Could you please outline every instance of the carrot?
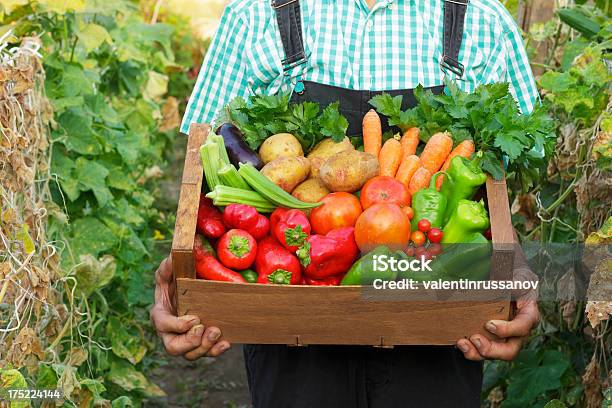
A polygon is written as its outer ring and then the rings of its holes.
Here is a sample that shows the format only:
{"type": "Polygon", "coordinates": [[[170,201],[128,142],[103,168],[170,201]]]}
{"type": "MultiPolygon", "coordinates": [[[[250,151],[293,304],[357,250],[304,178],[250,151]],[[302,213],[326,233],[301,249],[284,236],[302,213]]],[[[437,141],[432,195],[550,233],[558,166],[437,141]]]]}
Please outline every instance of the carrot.
{"type": "Polygon", "coordinates": [[[399,181],[401,182],[408,188],[411,179],[419,167],[421,167],[421,163],[419,157],[415,155],[410,155],[405,158],[400,165],[395,177],[399,181]]]}
{"type": "Polygon", "coordinates": [[[402,162],[407,157],[415,154],[417,147],[419,143],[419,134],[420,132],[418,128],[414,127],[405,131],[400,141],[402,149],[402,162]]]}
{"type": "MultiPolygon", "coordinates": [[[[449,168],[451,160],[455,157],[458,156],[464,157],[469,159],[475,150],[475,146],[473,140],[465,140],[460,143],[452,150],[441,169],[441,171],[445,171],[449,168]]],[[[439,190],[444,180],[444,175],[440,175],[436,181],[436,188],[439,190]]]]}
{"type": "Polygon", "coordinates": [[[381,149],[382,141],[382,127],[379,115],[372,109],[364,116],[362,124],[364,147],[364,151],[373,155],[378,158],[381,149]]]}
{"type": "Polygon", "coordinates": [[[401,146],[400,141],[393,138],[386,140],[380,151],[379,157],[380,171],[380,175],[386,176],[395,177],[397,171],[400,164],[401,158],[401,146]]]}
{"type": "Polygon", "coordinates": [[[411,196],[411,197],[418,191],[424,188],[428,187],[432,174],[427,168],[423,167],[419,167],[414,174],[410,181],[408,186],[408,190],[411,196]]]}
{"type": "Polygon", "coordinates": [[[453,147],[453,142],[449,133],[437,133],[431,136],[431,137],[425,146],[423,151],[420,157],[422,166],[429,170],[432,175],[439,170],[444,163],[449,154],[450,154],[453,147]]]}

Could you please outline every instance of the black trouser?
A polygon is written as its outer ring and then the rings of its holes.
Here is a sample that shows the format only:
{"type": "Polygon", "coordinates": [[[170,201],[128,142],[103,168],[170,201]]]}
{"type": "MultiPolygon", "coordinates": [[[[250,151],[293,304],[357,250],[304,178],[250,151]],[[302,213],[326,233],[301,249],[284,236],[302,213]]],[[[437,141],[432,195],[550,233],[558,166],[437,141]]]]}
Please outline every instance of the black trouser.
{"type": "Polygon", "coordinates": [[[244,354],[253,408],[370,408],[429,407],[444,408],[479,407],[482,378],[482,363],[466,360],[461,352],[453,347],[414,346],[389,349],[348,346],[321,346],[291,347],[279,345],[244,345],[244,354]]]}

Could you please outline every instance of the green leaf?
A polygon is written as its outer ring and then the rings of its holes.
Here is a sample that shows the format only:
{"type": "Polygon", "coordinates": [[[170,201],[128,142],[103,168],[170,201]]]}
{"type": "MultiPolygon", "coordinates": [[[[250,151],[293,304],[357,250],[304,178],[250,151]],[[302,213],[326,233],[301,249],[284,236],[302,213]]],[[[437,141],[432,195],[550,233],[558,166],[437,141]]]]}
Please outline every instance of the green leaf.
{"type": "Polygon", "coordinates": [[[44,10],[48,11],[62,15],[70,11],[82,11],[85,7],[85,0],[37,0],[37,4],[41,6],[44,10]]]}
{"type": "Polygon", "coordinates": [[[78,284],[77,288],[88,297],[94,291],[107,285],[115,275],[117,267],[115,258],[110,255],[103,255],[100,259],[96,259],[92,254],[84,254],[79,257],[79,262],[75,269],[75,274],[78,284]]]}
{"type": "Polygon", "coordinates": [[[142,360],[147,350],[145,343],[140,331],[134,327],[129,322],[121,321],[116,317],[113,316],[109,318],[107,325],[107,332],[111,334],[111,345],[113,353],[119,357],[127,359],[131,364],[136,364],[142,360]]]}
{"type": "Polygon", "coordinates": [[[109,172],[104,166],[97,163],[97,162],[88,160],[80,156],[76,161],[74,171],[81,191],[87,191],[91,190],[94,194],[100,207],[103,207],[114,197],[106,185],[106,178],[109,172]]]}
{"type": "Polygon", "coordinates": [[[79,30],[78,37],[87,52],[90,52],[100,47],[103,43],[112,44],[112,39],[107,30],[102,26],[94,23],[90,23],[82,26],[79,30]]]}
{"type": "Polygon", "coordinates": [[[503,408],[532,406],[532,404],[536,399],[547,391],[557,389],[562,386],[561,379],[564,374],[570,367],[570,362],[561,352],[554,350],[541,350],[540,351],[528,350],[523,350],[515,362],[515,368],[512,370],[508,381],[507,396],[506,400],[502,404],[503,408]]]}
{"type": "Polygon", "coordinates": [[[555,399],[550,401],[543,407],[546,408],[567,408],[567,406],[561,401],[557,399],[555,399]]]}
{"type": "Polygon", "coordinates": [[[341,142],[346,135],[346,132],[348,128],[348,122],[346,118],[339,113],[339,103],[336,102],[329,105],[324,109],[319,120],[319,123],[321,127],[321,133],[326,136],[331,138],[336,142],[341,142]]]}
{"type": "Polygon", "coordinates": [[[518,130],[514,130],[506,133],[502,132],[498,133],[495,139],[494,146],[499,147],[501,151],[508,155],[509,159],[512,160],[516,159],[521,153],[524,149],[525,145],[523,137],[524,133],[518,130]]]}
{"type": "Polygon", "coordinates": [[[1,5],[4,12],[7,15],[11,14],[14,10],[29,3],[29,0],[3,0],[1,5]]]}
{"type": "MultiPolygon", "coordinates": [[[[16,369],[4,368],[0,368],[0,399],[8,399],[8,394],[6,394],[5,390],[10,389],[27,389],[28,385],[26,381],[21,372],[16,369]]],[[[25,408],[31,406],[27,400],[12,400],[10,404],[10,408],[25,408]]]]}
{"type": "Polygon", "coordinates": [[[66,136],[63,142],[67,149],[83,155],[96,155],[102,153],[102,146],[97,139],[92,129],[92,121],[90,116],[86,115],[82,109],[78,109],[72,108],[63,113],[58,119],[58,122],[62,127],[65,132],[66,136]]]}
{"type": "Polygon", "coordinates": [[[85,217],[75,220],[71,227],[71,245],[73,250],[77,255],[86,254],[90,254],[96,257],[102,252],[110,249],[118,243],[118,239],[109,228],[97,219],[92,217],[85,217]]]}
{"type": "Polygon", "coordinates": [[[154,101],[159,102],[163,96],[167,93],[168,88],[169,76],[161,74],[154,71],[149,71],[148,74],[147,80],[142,91],[144,98],[154,101]]]}
{"type": "Polygon", "coordinates": [[[158,386],[151,382],[139,371],[132,365],[122,360],[118,360],[112,362],[108,376],[109,380],[127,391],[137,390],[142,392],[146,395],[152,397],[158,397],[167,395],[158,386]]]}
{"type": "Polygon", "coordinates": [[[135,406],[131,399],[127,396],[120,396],[112,401],[112,408],[130,408],[135,406]]]}

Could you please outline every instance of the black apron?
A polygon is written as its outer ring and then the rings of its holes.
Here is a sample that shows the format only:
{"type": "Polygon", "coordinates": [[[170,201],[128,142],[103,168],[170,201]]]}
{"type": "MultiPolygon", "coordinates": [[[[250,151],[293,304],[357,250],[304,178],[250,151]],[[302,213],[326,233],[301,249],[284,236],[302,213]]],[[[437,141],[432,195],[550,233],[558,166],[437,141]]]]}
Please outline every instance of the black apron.
{"type": "MultiPolygon", "coordinates": [[[[482,381],[482,363],[469,361],[454,347],[414,346],[402,346],[391,349],[382,349],[369,346],[317,346],[295,347],[280,345],[244,345],[244,355],[253,408],[372,408],[429,407],[444,408],[479,407],[482,381]]],[[[339,100],[340,111],[349,121],[348,135],[360,134],[362,117],[373,107],[367,103],[375,95],[382,92],[353,90],[306,81],[299,81],[292,96],[292,102],[310,101],[319,103],[323,107],[339,100]]],[[[285,71],[307,62],[303,44],[299,0],[273,0],[272,5],[275,10],[285,54],[283,64],[285,71]]],[[[442,69],[459,77],[463,76],[463,66],[457,61],[462,40],[467,0],[444,0],[444,31],[442,69]]],[[[403,110],[412,107],[416,104],[412,89],[384,91],[392,95],[403,95],[403,110]]],[[[444,85],[428,88],[435,93],[442,93],[444,85]]]]}

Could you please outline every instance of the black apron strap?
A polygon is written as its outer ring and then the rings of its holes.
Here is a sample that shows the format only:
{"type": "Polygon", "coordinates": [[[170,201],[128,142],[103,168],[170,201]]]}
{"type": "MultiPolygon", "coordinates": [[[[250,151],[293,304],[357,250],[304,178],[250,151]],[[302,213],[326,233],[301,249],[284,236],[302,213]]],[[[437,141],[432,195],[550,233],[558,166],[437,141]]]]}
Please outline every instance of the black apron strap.
{"type": "Polygon", "coordinates": [[[459,61],[459,54],[461,47],[463,36],[465,21],[465,17],[467,6],[470,0],[444,0],[444,21],[443,56],[440,64],[443,71],[445,72],[449,71],[461,78],[464,73],[464,66],[459,61]]]}
{"type": "Polygon", "coordinates": [[[306,58],[304,50],[302,34],[300,7],[299,0],[272,0],[271,6],[275,10],[279,31],[284,49],[285,57],[282,61],[284,73],[297,66],[306,62],[306,58]]]}

